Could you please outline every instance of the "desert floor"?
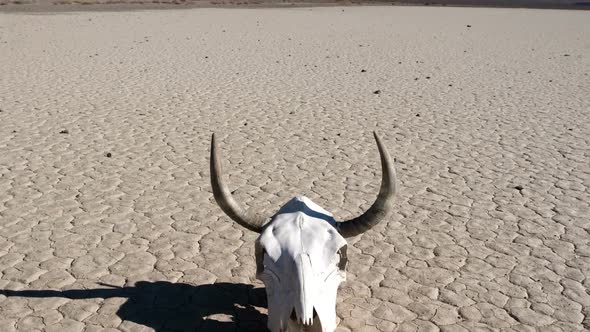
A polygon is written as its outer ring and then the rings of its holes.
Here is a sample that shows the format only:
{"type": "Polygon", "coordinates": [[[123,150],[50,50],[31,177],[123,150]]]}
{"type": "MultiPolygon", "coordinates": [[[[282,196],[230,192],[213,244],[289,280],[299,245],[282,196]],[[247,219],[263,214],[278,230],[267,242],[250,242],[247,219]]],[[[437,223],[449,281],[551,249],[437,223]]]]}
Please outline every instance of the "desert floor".
{"type": "Polygon", "coordinates": [[[290,9],[204,9],[149,11],[43,13],[0,13],[0,331],[177,331],[260,331],[266,324],[263,285],[255,279],[254,234],[231,222],[213,201],[209,179],[209,148],[211,132],[217,132],[227,177],[237,199],[269,216],[294,195],[304,194],[343,220],[358,214],[372,203],[380,183],[379,157],[371,133],[376,129],[397,161],[399,191],[394,215],[376,228],[349,241],[348,280],[340,287],[337,310],[341,331],[574,331],[590,329],[590,43],[590,12],[540,10],[407,7],[294,8],[290,9]]]}

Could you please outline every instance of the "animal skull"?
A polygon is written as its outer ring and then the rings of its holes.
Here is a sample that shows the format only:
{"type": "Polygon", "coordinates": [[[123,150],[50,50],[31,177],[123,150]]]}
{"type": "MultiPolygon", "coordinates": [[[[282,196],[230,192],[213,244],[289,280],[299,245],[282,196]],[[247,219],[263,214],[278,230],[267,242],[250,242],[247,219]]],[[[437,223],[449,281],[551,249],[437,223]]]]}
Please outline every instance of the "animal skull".
{"type": "Polygon", "coordinates": [[[239,224],[260,234],[255,244],[255,251],[257,271],[255,276],[265,284],[268,302],[268,327],[272,332],[293,331],[334,331],[337,325],[336,318],[336,297],[339,284],[346,279],[345,269],[347,262],[346,250],[347,244],[344,238],[358,235],[373,227],[386,217],[392,209],[396,188],[395,181],[396,175],[391,159],[379,137],[374,133],[381,159],[382,179],[380,190],[376,200],[368,210],[358,217],[348,221],[336,222],[331,214],[305,197],[296,197],[288,202],[272,217],[266,218],[255,212],[244,210],[233,198],[221,175],[221,166],[214,134],[212,137],[210,166],[212,187],[215,199],[221,208],[228,216],[239,224]]]}

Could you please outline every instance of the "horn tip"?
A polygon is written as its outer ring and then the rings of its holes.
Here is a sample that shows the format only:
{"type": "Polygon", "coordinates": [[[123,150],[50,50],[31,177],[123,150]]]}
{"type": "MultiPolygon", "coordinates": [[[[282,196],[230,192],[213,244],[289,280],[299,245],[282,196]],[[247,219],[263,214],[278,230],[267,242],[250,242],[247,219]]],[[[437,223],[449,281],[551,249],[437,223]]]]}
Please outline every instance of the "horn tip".
{"type": "Polygon", "coordinates": [[[373,131],[374,138],[378,141],[380,140],[380,138],[378,134],[377,135],[377,131],[373,131]]]}
{"type": "Polygon", "coordinates": [[[375,130],[374,132],[373,130],[373,134],[376,142],[379,148],[381,149],[382,142],[380,137],[375,130]]]}
{"type": "Polygon", "coordinates": [[[216,145],[215,133],[212,133],[211,138],[211,147],[213,151],[214,149],[215,151],[217,143],[216,145]]]}

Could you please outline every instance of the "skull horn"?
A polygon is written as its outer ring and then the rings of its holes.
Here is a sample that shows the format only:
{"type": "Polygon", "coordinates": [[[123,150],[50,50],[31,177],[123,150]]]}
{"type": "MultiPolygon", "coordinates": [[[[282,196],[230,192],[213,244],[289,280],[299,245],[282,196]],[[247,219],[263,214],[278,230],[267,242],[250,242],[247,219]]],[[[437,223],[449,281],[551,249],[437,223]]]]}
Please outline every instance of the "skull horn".
{"type": "Polygon", "coordinates": [[[396,173],[391,159],[385,147],[378,136],[374,131],[374,136],[377,144],[381,160],[382,178],[380,190],[376,200],[370,208],[360,216],[350,220],[337,223],[337,228],[340,234],[344,237],[350,237],[358,235],[370,229],[376,225],[388,215],[392,209],[394,204],[394,198],[396,191],[396,173]]]}
{"type": "Polygon", "coordinates": [[[211,184],[214,196],[216,201],[222,210],[233,220],[244,227],[260,234],[267,219],[257,214],[253,214],[245,210],[235,201],[222,177],[221,162],[217,152],[217,147],[215,139],[215,134],[213,134],[211,144],[210,169],[211,184]]]}

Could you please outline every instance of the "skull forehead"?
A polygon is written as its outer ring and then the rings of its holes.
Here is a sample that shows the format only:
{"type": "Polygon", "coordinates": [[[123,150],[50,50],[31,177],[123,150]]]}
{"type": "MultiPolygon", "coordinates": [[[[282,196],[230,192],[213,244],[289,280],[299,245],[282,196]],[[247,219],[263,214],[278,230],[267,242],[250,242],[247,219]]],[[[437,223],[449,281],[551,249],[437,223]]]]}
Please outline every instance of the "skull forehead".
{"type": "Polygon", "coordinates": [[[261,234],[258,241],[266,251],[268,256],[274,261],[294,259],[303,253],[311,258],[313,266],[318,267],[330,263],[332,257],[342,246],[346,245],[346,241],[333,226],[335,222],[331,214],[307,198],[303,197],[296,197],[283,206],[273,218],[271,222],[261,234]]]}

